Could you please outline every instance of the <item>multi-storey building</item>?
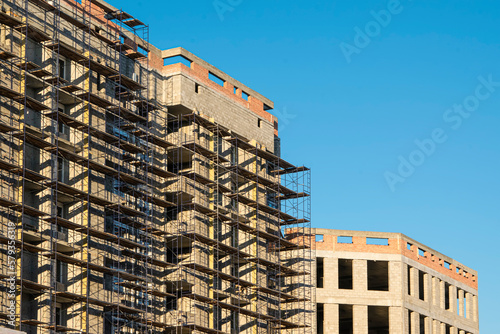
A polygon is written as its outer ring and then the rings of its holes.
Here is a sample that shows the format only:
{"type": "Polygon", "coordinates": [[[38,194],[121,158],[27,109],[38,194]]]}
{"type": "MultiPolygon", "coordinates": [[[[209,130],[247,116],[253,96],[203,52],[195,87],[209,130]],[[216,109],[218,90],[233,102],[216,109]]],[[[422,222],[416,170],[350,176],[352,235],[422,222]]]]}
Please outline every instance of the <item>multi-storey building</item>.
{"type": "Polygon", "coordinates": [[[312,229],[314,247],[316,251],[315,271],[317,311],[316,316],[315,333],[362,334],[479,334],[478,315],[478,295],[477,272],[450,258],[402,234],[396,233],[365,232],[322,229],[312,229]]]}
{"type": "Polygon", "coordinates": [[[0,325],[32,333],[308,333],[312,331],[313,303],[309,238],[310,218],[310,176],[308,168],[294,166],[281,158],[276,118],[267,111],[273,108],[273,102],[183,49],[159,50],[148,42],[149,27],[135,17],[102,1],[79,0],[3,0],[0,13],[0,182],[1,260],[0,325]],[[284,228],[294,228],[295,234],[285,236],[284,228]]]}

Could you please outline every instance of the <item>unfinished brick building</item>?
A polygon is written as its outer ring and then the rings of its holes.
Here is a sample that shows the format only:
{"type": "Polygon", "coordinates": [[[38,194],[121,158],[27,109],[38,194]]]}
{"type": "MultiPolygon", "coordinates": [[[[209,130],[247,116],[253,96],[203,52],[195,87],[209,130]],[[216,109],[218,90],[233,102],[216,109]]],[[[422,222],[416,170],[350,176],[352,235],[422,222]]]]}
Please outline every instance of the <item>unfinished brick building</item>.
{"type": "Polygon", "coordinates": [[[477,272],[438,252],[399,233],[364,232],[323,229],[312,229],[312,234],[316,236],[313,242],[316,252],[316,267],[315,272],[317,309],[315,327],[317,333],[360,334],[479,334],[478,315],[478,299],[477,272]]]}
{"type": "Polygon", "coordinates": [[[0,183],[1,259],[0,326],[32,333],[312,333],[313,313],[310,239],[302,237],[310,233],[310,174],[306,167],[296,167],[281,158],[276,118],[267,111],[274,107],[271,101],[182,48],[163,51],[148,43],[149,27],[131,15],[104,2],[83,0],[13,0],[0,2],[0,183]],[[301,244],[293,243],[283,235],[284,228],[294,228],[301,244]]]}

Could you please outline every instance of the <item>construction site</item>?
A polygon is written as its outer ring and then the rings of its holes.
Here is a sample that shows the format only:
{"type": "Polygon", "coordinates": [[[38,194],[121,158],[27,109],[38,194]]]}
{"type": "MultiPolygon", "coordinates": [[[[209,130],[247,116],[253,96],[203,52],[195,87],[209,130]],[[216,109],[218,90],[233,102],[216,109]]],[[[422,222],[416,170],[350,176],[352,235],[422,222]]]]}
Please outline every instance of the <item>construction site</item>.
{"type": "Polygon", "coordinates": [[[149,25],[128,13],[99,0],[16,0],[0,2],[0,183],[1,259],[0,326],[28,333],[313,333],[315,315],[311,226],[311,177],[309,168],[281,159],[277,118],[271,114],[273,102],[182,48],[160,50],[149,43],[149,25]]]}

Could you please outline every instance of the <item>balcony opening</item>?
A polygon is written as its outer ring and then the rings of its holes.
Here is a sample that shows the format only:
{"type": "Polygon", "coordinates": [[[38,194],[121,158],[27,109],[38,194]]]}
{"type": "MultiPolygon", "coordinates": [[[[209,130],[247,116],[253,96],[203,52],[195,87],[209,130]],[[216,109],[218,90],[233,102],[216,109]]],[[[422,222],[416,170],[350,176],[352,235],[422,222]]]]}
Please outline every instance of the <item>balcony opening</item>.
{"type": "Polygon", "coordinates": [[[324,288],[324,258],[319,257],[318,259],[317,257],[316,270],[317,288],[324,288]]]}
{"type": "Polygon", "coordinates": [[[341,304],[340,306],[339,304],[339,334],[352,334],[353,332],[353,307],[354,306],[350,305],[341,304]]]}
{"type": "Polygon", "coordinates": [[[389,291],[389,272],[388,268],[389,264],[388,261],[367,261],[368,281],[368,290],[385,291],[389,291]]]}
{"type": "Polygon", "coordinates": [[[385,306],[368,306],[368,333],[374,333],[378,334],[389,333],[389,307],[385,306]]]}
{"type": "Polygon", "coordinates": [[[339,259],[338,262],[338,281],[339,289],[353,289],[353,279],[352,260],[350,259],[339,259]]]}

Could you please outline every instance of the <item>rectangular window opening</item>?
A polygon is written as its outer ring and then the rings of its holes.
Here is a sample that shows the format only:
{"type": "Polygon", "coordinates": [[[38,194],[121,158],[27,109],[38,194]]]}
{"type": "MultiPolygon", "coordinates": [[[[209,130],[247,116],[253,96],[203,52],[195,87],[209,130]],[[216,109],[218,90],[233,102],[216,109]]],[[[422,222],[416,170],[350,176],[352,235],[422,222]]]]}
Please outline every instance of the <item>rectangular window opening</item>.
{"type": "Polygon", "coordinates": [[[210,72],[209,73],[209,79],[214,82],[223,87],[224,87],[224,85],[225,81],[221,78],[214,74],[210,72]]]}
{"type": "Polygon", "coordinates": [[[425,251],[419,248],[418,251],[419,258],[420,257],[425,257],[425,251]]]}
{"type": "Polygon", "coordinates": [[[409,266],[407,266],[407,294],[410,295],[411,295],[411,267],[409,266]]]}
{"type": "Polygon", "coordinates": [[[242,91],[242,98],[247,101],[249,100],[249,94],[246,94],[248,93],[242,91]]]}
{"type": "Polygon", "coordinates": [[[425,300],[425,294],[424,283],[425,273],[419,270],[418,275],[419,273],[419,299],[421,300],[425,300]]]}
{"type": "Polygon", "coordinates": [[[174,64],[181,63],[190,68],[192,62],[188,59],[180,55],[175,56],[166,58],[163,59],[163,66],[173,65],[174,64]]]}
{"type": "Polygon", "coordinates": [[[317,306],[317,311],[316,315],[317,319],[317,334],[323,334],[324,332],[324,304],[320,303],[318,303],[317,306]]]}
{"type": "Polygon", "coordinates": [[[353,307],[354,306],[350,305],[341,304],[340,306],[339,304],[339,334],[349,334],[353,333],[353,307]]]}
{"type": "Polygon", "coordinates": [[[425,327],[425,316],[420,314],[419,316],[420,320],[419,318],[420,326],[419,326],[420,328],[419,333],[422,334],[426,334],[425,327]]]}
{"type": "Polygon", "coordinates": [[[411,243],[407,243],[407,250],[410,250],[411,252],[412,244],[411,243]]]}
{"type": "Polygon", "coordinates": [[[389,244],[388,238],[375,238],[367,237],[366,240],[366,244],[369,245],[377,245],[388,246],[389,244]]]}
{"type": "Polygon", "coordinates": [[[368,333],[389,333],[389,306],[368,306],[368,333]]]}
{"type": "Polygon", "coordinates": [[[412,325],[412,315],[411,317],[412,311],[408,309],[407,311],[408,317],[408,334],[411,334],[412,330],[411,331],[412,325]]]}
{"type": "Polygon", "coordinates": [[[467,318],[467,296],[468,295],[464,294],[463,307],[463,313],[465,318],[467,318]]]}
{"type": "Polygon", "coordinates": [[[337,243],[350,244],[354,243],[353,242],[352,236],[338,236],[337,239],[337,243]]]}
{"type": "Polygon", "coordinates": [[[353,289],[353,275],[352,260],[350,259],[338,259],[338,281],[339,289],[353,289]]]}
{"type": "Polygon", "coordinates": [[[388,261],[373,261],[367,261],[368,281],[368,290],[385,291],[389,291],[389,272],[388,268],[389,264],[388,261]]]}
{"type": "Polygon", "coordinates": [[[450,291],[451,285],[449,283],[445,283],[444,285],[445,293],[445,310],[450,310],[451,303],[450,302],[450,291]]]}
{"type": "Polygon", "coordinates": [[[324,235],[322,234],[316,234],[315,237],[315,241],[318,242],[323,242],[324,240],[324,235]]]}
{"type": "Polygon", "coordinates": [[[258,127],[261,128],[262,122],[262,120],[260,119],[258,119],[258,127]]]}
{"type": "Polygon", "coordinates": [[[447,269],[451,269],[450,265],[451,266],[452,265],[448,262],[446,261],[442,262],[444,263],[444,267],[447,269]]]}
{"type": "Polygon", "coordinates": [[[197,83],[195,83],[195,93],[199,93],[199,88],[201,86],[197,83]]]}
{"type": "Polygon", "coordinates": [[[316,272],[317,288],[323,288],[324,286],[324,258],[319,257],[318,259],[317,257],[316,268],[316,272]]]}

